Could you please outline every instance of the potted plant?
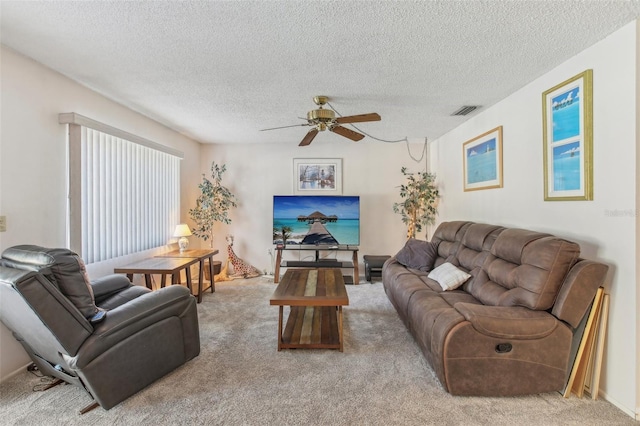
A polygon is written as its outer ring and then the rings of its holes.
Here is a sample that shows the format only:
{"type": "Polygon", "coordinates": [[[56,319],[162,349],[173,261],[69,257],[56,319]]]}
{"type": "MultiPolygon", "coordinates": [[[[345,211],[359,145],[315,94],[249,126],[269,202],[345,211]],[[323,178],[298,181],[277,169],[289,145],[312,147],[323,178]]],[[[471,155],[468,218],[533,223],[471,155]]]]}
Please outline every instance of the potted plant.
{"type": "Polygon", "coordinates": [[[212,161],[211,170],[211,179],[207,178],[203,173],[203,180],[198,186],[201,192],[196,201],[196,207],[189,210],[189,214],[195,225],[191,233],[206,241],[210,239],[210,247],[213,248],[213,233],[215,221],[229,224],[231,220],[228,215],[230,208],[237,206],[235,196],[231,193],[229,189],[222,185],[222,176],[226,170],[226,165],[220,166],[212,161]]]}
{"type": "Polygon", "coordinates": [[[416,237],[416,233],[421,232],[423,226],[434,223],[437,212],[436,203],[439,193],[435,183],[435,174],[425,172],[415,173],[408,173],[406,167],[401,167],[401,173],[406,177],[407,182],[400,186],[400,196],[405,200],[399,203],[394,203],[393,208],[394,212],[401,214],[403,223],[408,224],[407,235],[407,239],[416,237]]]}

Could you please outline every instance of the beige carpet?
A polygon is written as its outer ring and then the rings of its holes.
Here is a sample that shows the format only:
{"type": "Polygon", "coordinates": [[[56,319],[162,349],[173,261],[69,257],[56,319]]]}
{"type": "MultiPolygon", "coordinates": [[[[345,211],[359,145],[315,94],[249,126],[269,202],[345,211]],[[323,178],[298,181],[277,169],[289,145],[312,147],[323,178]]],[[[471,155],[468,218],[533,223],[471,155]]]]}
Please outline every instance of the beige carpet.
{"type": "Polygon", "coordinates": [[[25,371],[0,385],[0,425],[74,424],[89,425],[239,425],[378,425],[500,425],[523,424],[548,425],[620,425],[637,423],[608,402],[574,398],[565,399],[557,393],[514,398],[483,398],[453,397],[443,390],[388,301],[380,283],[348,286],[350,305],[345,308],[345,351],[321,350],[285,350],[277,352],[277,307],[268,304],[275,286],[265,278],[218,283],[216,294],[206,293],[199,307],[202,350],[199,356],[109,411],[98,408],[80,417],[78,410],[91,402],[90,398],[78,388],[69,385],[59,386],[44,392],[32,392],[41,380],[25,371]]]}

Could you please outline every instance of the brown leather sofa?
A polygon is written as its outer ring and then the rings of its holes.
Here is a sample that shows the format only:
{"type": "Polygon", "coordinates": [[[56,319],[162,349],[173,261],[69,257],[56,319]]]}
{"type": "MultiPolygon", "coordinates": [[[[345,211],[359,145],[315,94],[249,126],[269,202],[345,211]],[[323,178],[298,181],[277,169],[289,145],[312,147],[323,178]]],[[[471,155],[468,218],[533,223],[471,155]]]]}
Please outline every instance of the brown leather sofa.
{"type": "Polygon", "coordinates": [[[597,262],[581,259],[579,246],[575,243],[543,233],[470,222],[457,221],[441,223],[429,244],[435,249],[433,265],[426,268],[407,267],[399,262],[397,254],[386,262],[382,273],[385,292],[446,390],[454,395],[506,396],[538,393],[563,390],[570,371],[572,340],[607,273],[608,266],[597,262]],[[444,291],[439,283],[428,277],[429,271],[445,263],[450,263],[471,276],[457,289],[444,291]]]}

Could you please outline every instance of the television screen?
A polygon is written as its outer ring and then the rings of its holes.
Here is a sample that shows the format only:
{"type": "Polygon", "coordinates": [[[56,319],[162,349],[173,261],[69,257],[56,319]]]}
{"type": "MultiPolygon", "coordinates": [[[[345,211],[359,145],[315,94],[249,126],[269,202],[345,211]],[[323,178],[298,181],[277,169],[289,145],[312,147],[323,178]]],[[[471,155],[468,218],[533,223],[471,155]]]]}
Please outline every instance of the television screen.
{"type": "Polygon", "coordinates": [[[273,244],[302,245],[359,245],[359,233],[360,223],[359,196],[317,196],[302,195],[298,196],[274,196],[273,203],[273,244]]]}

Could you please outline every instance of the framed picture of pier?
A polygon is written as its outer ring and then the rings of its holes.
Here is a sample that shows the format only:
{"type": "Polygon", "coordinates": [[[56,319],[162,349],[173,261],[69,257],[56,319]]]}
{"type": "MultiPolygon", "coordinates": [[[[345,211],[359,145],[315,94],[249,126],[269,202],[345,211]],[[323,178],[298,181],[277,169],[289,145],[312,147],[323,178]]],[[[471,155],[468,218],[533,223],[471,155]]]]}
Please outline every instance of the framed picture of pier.
{"type": "Polygon", "coordinates": [[[543,92],[542,96],[543,106],[543,145],[544,167],[544,201],[552,201],[593,200],[593,145],[592,70],[587,70],[543,92]]]}
{"type": "Polygon", "coordinates": [[[338,158],[315,159],[311,158],[309,159],[294,159],[294,194],[319,195],[342,195],[342,159],[338,158]]]}
{"type": "Polygon", "coordinates": [[[502,152],[502,126],[499,126],[468,141],[463,144],[463,155],[464,191],[470,191],[503,187],[502,152]]]}

